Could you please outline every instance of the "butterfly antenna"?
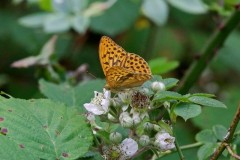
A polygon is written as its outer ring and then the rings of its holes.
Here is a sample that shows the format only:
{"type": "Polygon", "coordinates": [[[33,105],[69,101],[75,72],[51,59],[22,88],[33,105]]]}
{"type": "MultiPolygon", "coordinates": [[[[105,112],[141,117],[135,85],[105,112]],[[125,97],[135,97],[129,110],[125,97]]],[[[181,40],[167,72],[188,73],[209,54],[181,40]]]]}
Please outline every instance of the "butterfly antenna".
{"type": "Polygon", "coordinates": [[[96,79],[97,79],[97,77],[93,75],[93,74],[88,71],[86,71],[87,74],[96,79]]]}

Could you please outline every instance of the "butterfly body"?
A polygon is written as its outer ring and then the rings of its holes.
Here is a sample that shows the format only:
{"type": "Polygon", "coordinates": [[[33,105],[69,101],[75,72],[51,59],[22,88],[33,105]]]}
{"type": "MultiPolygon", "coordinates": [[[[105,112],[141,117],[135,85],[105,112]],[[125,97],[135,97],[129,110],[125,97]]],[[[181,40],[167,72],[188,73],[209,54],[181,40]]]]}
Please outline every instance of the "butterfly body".
{"type": "Polygon", "coordinates": [[[141,57],[133,53],[129,53],[125,51],[122,47],[119,46],[112,40],[109,37],[103,36],[100,41],[99,50],[99,56],[103,71],[106,77],[107,84],[105,86],[106,89],[109,89],[113,91],[118,91],[130,88],[141,86],[145,81],[150,80],[152,76],[151,71],[146,61],[141,57]]]}

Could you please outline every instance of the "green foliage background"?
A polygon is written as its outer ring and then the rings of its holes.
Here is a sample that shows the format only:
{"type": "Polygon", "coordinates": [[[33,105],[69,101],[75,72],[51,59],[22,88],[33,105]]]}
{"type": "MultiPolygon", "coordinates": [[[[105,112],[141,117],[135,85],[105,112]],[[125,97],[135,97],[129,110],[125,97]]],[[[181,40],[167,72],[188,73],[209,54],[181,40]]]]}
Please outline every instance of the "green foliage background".
{"type": "MultiPolygon", "coordinates": [[[[23,99],[40,98],[49,98],[57,102],[61,102],[68,106],[75,106],[78,111],[84,112],[83,104],[89,101],[93,94],[94,89],[100,91],[103,86],[103,80],[95,80],[94,85],[86,82],[90,79],[94,79],[92,75],[98,78],[104,78],[98,57],[98,49],[99,41],[102,35],[106,35],[111,37],[127,51],[138,54],[148,61],[155,74],[160,74],[164,78],[168,78],[173,77],[181,80],[189,67],[198,57],[201,49],[208,40],[211,34],[220,27],[221,23],[233,12],[234,5],[240,2],[236,0],[229,1],[225,1],[224,5],[219,5],[218,0],[210,1],[198,1],[209,7],[207,12],[198,4],[180,4],[180,7],[172,1],[166,2],[167,7],[166,11],[161,13],[158,9],[155,13],[163,16],[162,19],[154,18],[145,13],[142,5],[144,2],[140,0],[119,0],[108,9],[100,14],[90,18],[90,21],[85,24],[87,27],[82,26],[83,21],[78,25],[65,29],[64,26],[69,26],[62,20],[56,24],[51,26],[50,31],[41,26],[28,28],[22,24],[21,19],[25,16],[40,12],[49,14],[57,12],[52,9],[50,0],[15,1],[3,0],[0,3],[0,89],[14,97],[23,99]],[[58,36],[53,56],[48,60],[59,77],[54,79],[51,72],[44,66],[35,66],[24,68],[15,68],[11,67],[12,63],[18,60],[26,57],[39,55],[42,47],[50,39],[53,34],[57,34],[58,36]],[[87,64],[88,73],[84,72],[76,79],[69,77],[70,71],[75,71],[81,64],[87,64]],[[43,78],[51,82],[39,79],[43,78]],[[60,28],[53,28],[57,26],[60,28]]],[[[208,108],[202,108],[203,113],[191,120],[186,122],[180,118],[176,131],[180,144],[183,145],[195,142],[195,134],[203,129],[212,129],[213,125],[221,124],[227,128],[235,112],[239,102],[240,92],[240,56],[239,52],[240,40],[240,32],[239,27],[227,38],[222,48],[216,49],[216,54],[214,60],[208,64],[208,66],[196,84],[191,88],[190,93],[206,93],[215,94],[218,100],[224,101],[228,109],[208,108]]],[[[185,150],[185,156],[193,159],[197,159],[196,153],[197,149],[185,150]]],[[[32,156],[21,153],[22,159],[28,159],[32,156]]],[[[32,105],[20,100],[12,103],[22,103],[27,106],[32,105]]],[[[91,3],[105,1],[90,0],[87,5],[89,7],[91,3]]],[[[16,146],[9,141],[9,148],[14,149],[16,146]]],[[[174,154],[163,158],[164,159],[173,159],[174,154]]],[[[39,22],[39,19],[35,19],[29,23],[39,22]]],[[[0,136],[0,141],[5,141],[7,140],[0,136]]],[[[41,103],[53,103],[44,100],[41,103]]],[[[158,2],[152,1],[156,6],[158,2]]],[[[63,112],[59,106],[59,112],[63,112]]],[[[80,117],[79,125],[82,121],[80,117]]]]}

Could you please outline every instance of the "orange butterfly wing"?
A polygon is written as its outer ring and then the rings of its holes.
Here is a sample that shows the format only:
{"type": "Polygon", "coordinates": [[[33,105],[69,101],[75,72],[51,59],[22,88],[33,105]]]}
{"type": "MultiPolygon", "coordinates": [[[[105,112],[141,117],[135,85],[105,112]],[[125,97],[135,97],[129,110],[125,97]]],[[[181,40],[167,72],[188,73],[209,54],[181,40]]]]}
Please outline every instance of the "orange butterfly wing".
{"type": "Polygon", "coordinates": [[[141,57],[135,54],[126,52],[123,48],[118,45],[112,40],[109,37],[103,36],[100,41],[99,50],[99,56],[103,71],[106,77],[107,83],[106,88],[111,89],[122,89],[136,87],[141,85],[146,81],[151,78],[151,71],[146,61],[141,57]]]}

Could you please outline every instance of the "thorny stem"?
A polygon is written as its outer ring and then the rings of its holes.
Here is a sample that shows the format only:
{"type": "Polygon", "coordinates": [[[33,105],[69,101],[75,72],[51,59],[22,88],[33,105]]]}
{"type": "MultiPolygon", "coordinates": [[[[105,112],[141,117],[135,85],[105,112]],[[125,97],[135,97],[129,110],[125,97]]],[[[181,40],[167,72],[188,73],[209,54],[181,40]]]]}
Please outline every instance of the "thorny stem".
{"type": "Polygon", "coordinates": [[[228,144],[225,144],[226,147],[231,156],[239,160],[240,160],[240,156],[234,153],[231,148],[228,144]]]}
{"type": "Polygon", "coordinates": [[[198,60],[194,62],[188,71],[183,78],[182,82],[179,87],[178,91],[183,94],[187,93],[188,91],[198,79],[201,75],[201,74],[211,61],[216,54],[217,52],[222,46],[224,42],[229,35],[239,23],[240,21],[240,7],[236,6],[236,10],[232,15],[223,25],[219,26],[217,30],[215,31],[201,51],[201,56],[198,60]]]}
{"type": "Polygon", "coordinates": [[[211,160],[217,160],[218,158],[224,150],[226,148],[226,144],[228,144],[232,141],[235,130],[240,119],[240,105],[239,103],[238,109],[234,117],[233,121],[232,121],[230,126],[228,130],[228,132],[224,140],[221,144],[216,150],[211,158],[211,160]]]}

